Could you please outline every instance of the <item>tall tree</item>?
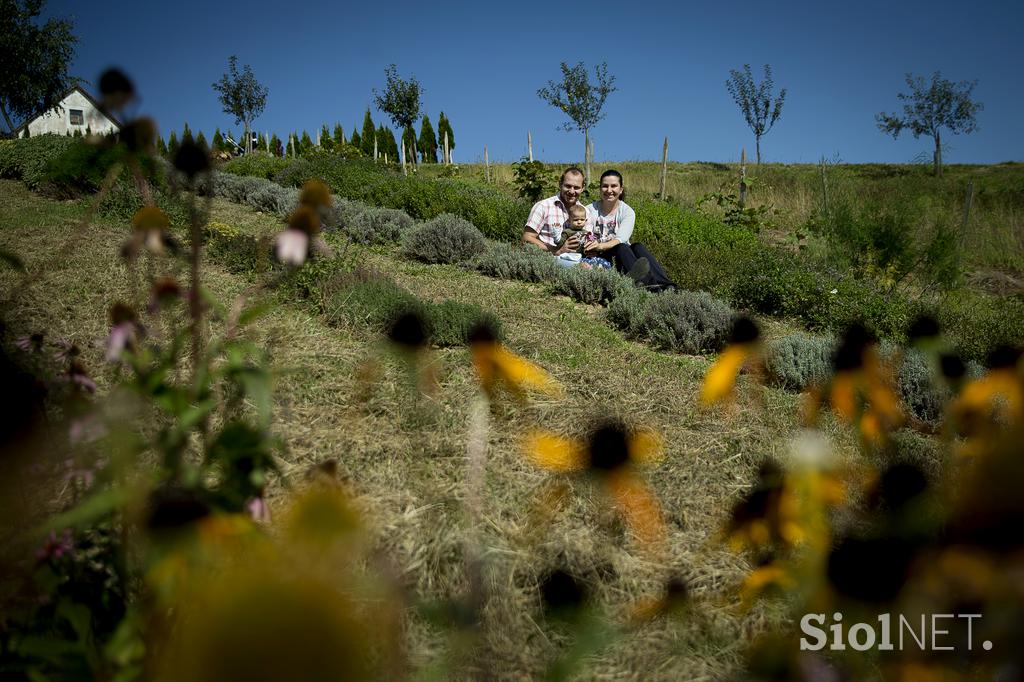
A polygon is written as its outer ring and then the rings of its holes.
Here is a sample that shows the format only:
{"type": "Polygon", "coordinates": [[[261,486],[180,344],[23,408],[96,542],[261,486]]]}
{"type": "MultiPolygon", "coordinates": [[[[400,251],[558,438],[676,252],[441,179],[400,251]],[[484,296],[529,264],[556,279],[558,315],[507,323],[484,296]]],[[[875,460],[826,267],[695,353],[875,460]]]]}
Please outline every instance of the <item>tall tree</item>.
{"type": "Polygon", "coordinates": [[[208,144],[204,134],[201,130],[196,137],[195,142],[198,146],[203,147],[208,147],[208,144]]]}
{"type": "Polygon", "coordinates": [[[730,79],[726,81],[727,89],[740,109],[749,127],[755,135],[757,164],[761,164],[760,140],[763,135],[768,132],[780,116],[787,90],[782,88],[778,96],[773,101],[772,96],[774,84],[770,65],[764,64],[764,79],[759,84],[753,78],[749,64],[745,64],[742,71],[730,70],[730,79]]]}
{"type": "MultiPolygon", "coordinates": [[[[392,64],[385,69],[386,85],[383,94],[374,89],[374,96],[375,106],[390,117],[393,123],[398,129],[403,130],[403,148],[405,144],[406,132],[411,132],[413,124],[419,118],[420,108],[420,103],[423,91],[415,76],[406,80],[398,76],[396,65],[392,64]]],[[[412,133],[413,144],[411,146],[415,151],[415,134],[412,133]]]]}
{"type": "Polygon", "coordinates": [[[376,129],[372,120],[369,107],[365,112],[361,136],[361,148],[365,155],[372,159],[374,151],[374,142],[376,138],[376,129]]]}
{"type": "Polygon", "coordinates": [[[437,163],[437,153],[438,145],[436,137],[428,116],[424,115],[421,124],[421,129],[417,146],[424,163],[437,163]]]}
{"type": "Polygon", "coordinates": [[[282,142],[276,133],[271,135],[270,144],[270,153],[275,156],[280,157],[284,155],[284,150],[282,142]]]}
{"type": "Polygon", "coordinates": [[[320,133],[320,144],[323,149],[329,151],[333,150],[334,146],[334,141],[326,123],[322,127],[320,133]]]}
{"type": "Polygon", "coordinates": [[[442,110],[438,122],[437,137],[439,146],[444,147],[445,134],[447,133],[448,145],[448,158],[444,159],[445,162],[451,162],[451,152],[455,147],[455,140],[452,128],[449,120],[442,110]]]}
{"type": "Polygon", "coordinates": [[[250,134],[252,121],[261,115],[265,107],[269,89],[257,82],[250,66],[246,64],[240,73],[237,67],[237,57],[233,54],[229,59],[229,71],[223,75],[221,79],[213,84],[214,90],[218,92],[224,112],[235,117],[235,124],[244,124],[244,147],[247,154],[253,149],[250,134]]]}
{"type": "Polygon", "coordinates": [[[268,141],[265,134],[261,133],[257,135],[256,143],[256,147],[258,150],[266,152],[267,150],[268,141]]]}
{"type": "Polygon", "coordinates": [[[63,94],[76,84],[78,79],[68,75],[77,39],[72,33],[72,24],[69,20],[51,18],[40,26],[35,23],[43,8],[44,0],[0,0],[0,74],[0,108],[7,131],[12,133],[16,126],[15,122],[49,110],[58,105],[63,94]]]}
{"type": "Polygon", "coordinates": [[[167,150],[169,159],[174,157],[180,145],[175,131],[171,131],[167,143],[167,150]]]}
{"type": "Polygon", "coordinates": [[[933,74],[930,85],[920,76],[906,75],[906,81],[911,93],[898,93],[897,98],[904,102],[903,115],[880,113],[876,116],[877,125],[882,132],[893,135],[895,140],[905,127],[917,138],[923,135],[932,136],[935,146],[933,157],[933,171],[936,177],[942,177],[941,129],[945,128],[952,134],[968,134],[978,129],[975,117],[983,108],[983,103],[972,101],[971,94],[978,81],[964,81],[954,83],[941,77],[938,71],[933,74]]]}
{"type": "Polygon", "coordinates": [[[314,148],[314,144],[308,132],[304,130],[298,145],[300,155],[309,153],[314,148]]]}
{"type": "MultiPolygon", "coordinates": [[[[162,136],[158,136],[157,141],[157,151],[160,156],[166,157],[168,153],[167,145],[162,136]]],[[[75,132],[80,134],[80,132],[77,128],[75,132]]]]}
{"type": "Polygon", "coordinates": [[[379,150],[382,155],[387,153],[389,163],[397,163],[400,157],[398,151],[397,143],[391,129],[386,127],[381,123],[377,131],[379,150]]]}
{"type": "Polygon", "coordinates": [[[193,135],[187,123],[187,121],[184,125],[183,133],[181,140],[182,144],[194,142],[193,135]]]}
{"type": "Polygon", "coordinates": [[[215,130],[214,135],[212,139],[212,149],[218,152],[224,150],[225,143],[221,132],[218,126],[215,130]]]}
{"type": "Polygon", "coordinates": [[[414,130],[411,126],[403,129],[402,140],[402,144],[406,155],[411,154],[411,158],[407,160],[415,165],[417,162],[417,138],[414,130]]]}
{"type": "Polygon", "coordinates": [[[336,147],[340,147],[346,144],[346,140],[344,134],[343,129],[340,123],[336,123],[333,132],[333,139],[336,147]]]}
{"type": "Polygon", "coordinates": [[[547,85],[537,91],[539,97],[567,115],[570,120],[561,127],[567,131],[577,130],[584,133],[585,149],[584,157],[587,182],[591,180],[590,163],[590,130],[605,117],[601,112],[608,95],[616,90],[614,86],[615,77],[608,74],[605,62],[595,67],[595,83],[591,85],[585,65],[581,62],[570,67],[563,61],[560,66],[562,73],[561,82],[549,81],[547,85]]]}
{"type": "Polygon", "coordinates": [[[357,130],[353,129],[352,138],[351,136],[350,145],[359,149],[361,149],[361,139],[357,130]]]}

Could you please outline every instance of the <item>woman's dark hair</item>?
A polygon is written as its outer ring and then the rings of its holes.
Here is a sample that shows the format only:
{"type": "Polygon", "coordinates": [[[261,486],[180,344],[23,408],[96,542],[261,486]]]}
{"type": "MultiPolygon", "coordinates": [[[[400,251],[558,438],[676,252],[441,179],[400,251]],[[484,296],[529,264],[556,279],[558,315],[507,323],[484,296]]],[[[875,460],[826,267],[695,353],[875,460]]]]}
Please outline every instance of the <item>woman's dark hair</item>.
{"type": "Polygon", "coordinates": [[[618,170],[610,169],[602,173],[599,180],[603,181],[605,177],[610,176],[614,176],[618,178],[621,186],[622,187],[622,191],[619,197],[619,201],[625,201],[626,195],[626,191],[624,186],[624,182],[621,174],[618,170]]]}

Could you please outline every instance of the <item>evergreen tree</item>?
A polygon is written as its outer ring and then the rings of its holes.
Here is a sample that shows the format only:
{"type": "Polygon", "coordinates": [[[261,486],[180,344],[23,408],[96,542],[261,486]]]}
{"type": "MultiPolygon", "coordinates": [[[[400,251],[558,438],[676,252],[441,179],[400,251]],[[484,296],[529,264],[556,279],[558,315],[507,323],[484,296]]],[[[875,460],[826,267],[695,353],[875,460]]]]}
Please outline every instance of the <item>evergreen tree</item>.
{"type": "Polygon", "coordinates": [[[299,151],[300,155],[309,153],[314,148],[314,144],[308,132],[304,130],[299,143],[299,151]]]}
{"type": "Polygon", "coordinates": [[[185,142],[195,142],[191,131],[187,123],[185,123],[182,137],[181,141],[184,145],[185,142]]]}
{"type": "Polygon", "coordinates": [[[404,129],[402,136],[402,144],[407,156],[407,161],[413,163],[417,163],[417,140],[415,132],[411,125],[404,129]]]}
{"type": "Polygon", "coordinates": [[[270,153],[275,156],[280,157],[284,155],[284,151],[282,142],[275,132],[271,137],[270,144],[270,153]]]}
{"type": "Polygon", "coordinates": [[[420,133],[417,147],[424,163],[437,163],[437,152],[438,146],[436,137],[428,116],[425,114],[422,120],[420,133]]]}
{"type": "Polygon", "coordinates": [[[171,131],[170,135],[167,142],[167,152],[169,157],[173,157],[176,153],[179,147],[179,142],[175,131],[171,131]]]}
{"type": "Polygon", "coordinates": [[[361,140],[359,134],[356,130],[353,130],[352,137],[350,141],[350,144],[355,147],[361,149],[361,140]]]}
{"type": "Polygon", "coordinates": [[[204,134],[201,130],[195,140],[196,144],[202,147],[207,147],[208,149],[208,144],[204,134]]]}
{"type": "Polygon", "coordinates": [[[258,136],[256,144],[256,148],[261,151],[266,152],[267,150],[267,139],[265,135],[261,133],[258,136]]]}
{"type": "Polygon", "coordinates": [[[157,145],[157,150],[159,155],[166,157],[168,153],[167,145],[162,136],[158,136],[157,145]]]}
{"type": "Polygon", "coordinates": [[[371,117],[371,113],[368,107],[365,113],[361,137],[361,149],[367,157],[372,158],[374,150],[374,143],[376,136],[375,134],[376,130],[371,117]]]}
{"type": "Polygon", "coordinates": [[[334,150],[334,142],[329,130],[327,124],[323,124],[320,134],[320,143],[322,148],[328,151],[334,150]]]}
{"type": "Polygon", "coordinates": [[[346,144],[346,140],[344,134],[343,129],[340,123],[336,123],[333,133],[333,139],[335,146],[340,147],[346,144]]]}
{"type": "Polygon", "coordinates": [[[449,156],[450,156],[455,147],[455,141],[453,131],[449,120],[448,120],[443,111],[440,114],[437,133],[438,144],[443,150],[444,144],[444,139],[445,133],[447,133],[448,139],[448,144],[449,156]]]}
{"type": "Polygon", "coordinates": [[[213,151],[219,152],[224,150],[225,144],[222,134],[218,126],[215,130],[214,135],[212,139],[212,147],[213,151]]]}

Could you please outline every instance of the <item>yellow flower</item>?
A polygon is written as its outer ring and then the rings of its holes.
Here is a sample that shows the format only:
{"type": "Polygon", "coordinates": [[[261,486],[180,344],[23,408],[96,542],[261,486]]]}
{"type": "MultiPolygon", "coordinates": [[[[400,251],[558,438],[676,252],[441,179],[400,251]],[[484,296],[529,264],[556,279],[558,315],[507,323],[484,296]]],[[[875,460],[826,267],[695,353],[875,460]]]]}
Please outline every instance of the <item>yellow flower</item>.
{"type": "Polygon", "coordinates": [[[709,370],[702,385],[701,403],[706,406],[717,403],[731,396],[737,377],[747,359],[751,357],[757,349],[760,332],[755,322],[748,317],[742,316],[734,321],[729,345],[721,354],[709,370]]]}
{"type": "Polygon", "coordinates": [[[517,395],[522,395],[525,389],[534,389],[552,395],[561,395],[561,389],[553,379],[541,367],[519,357],[505,348],[497,339],[493,329],[488,324],[480,324],[471,331],[469,336],[472,359],[480,384],[489,397],[493,398],[496,387],[500,383],[517,395]]]}
{"type": "Polygon", "coordinates": [[[770,589],[787,590],[796,586],[796,580],[787,567],[777,561],[760,566],[748,575],[740,589],[740,595],[743,605],[748,608],[753,601],[770,589]]]}

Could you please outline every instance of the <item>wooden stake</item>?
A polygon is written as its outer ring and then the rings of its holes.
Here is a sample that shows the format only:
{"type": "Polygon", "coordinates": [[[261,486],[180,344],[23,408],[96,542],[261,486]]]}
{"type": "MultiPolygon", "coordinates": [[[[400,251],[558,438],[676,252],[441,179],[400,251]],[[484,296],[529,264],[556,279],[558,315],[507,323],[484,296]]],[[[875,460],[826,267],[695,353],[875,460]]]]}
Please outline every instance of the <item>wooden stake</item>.
{"type": "Polygon", "coordinates": [[[320,131],[317,131],[316,136],[316,147],[320,148],[321,144],[321,139],[320,135],[321,135],[320,131]]]}
{"type": "Polygon", "coordinates": [[[746,173],[746,165],[745,148],[741,150],[741,166],[739,190],[739,204],[741,208],[745,205],[747,186],[745,181],[746,173]]]}
{"type": "Polygon", "coordinates": [[[376,133],[374,135],[374,161],[376,162],[378,159],[378,141],[376,133]]]}
{"type": "Polygon", "coordinates": [[[532,142],[532,133],[528,130],[528,157],[530,162],[532,163],[534,159],[533,155],[532,142]]]}
{"type": "Polygon", "coordinates": [[[443,144],[443,161],[445,165],[449,165],[451,163],[449,145],[447,129],[444,133],[443,144]]]}
{"type": "Polygon", "coordinates": [[[663,149],[662,170],[661,174],[659,198],[664,201],[666,198],[667,165],[668,137],[664,137],[663,149]]]}
{"type": "Polygon", "coordinates": [[[401,156],[401,160],[403,175],[408,175],[406,157],[406,148],[404,142],[402,143],[400,152],[401,156]]]}
{"type": "Polygon", "coordinates": [[[485,173],[485,180],[489,185],[490,181],[489,160],[487,147],[485,144],[484,151],[485,173]]]}

